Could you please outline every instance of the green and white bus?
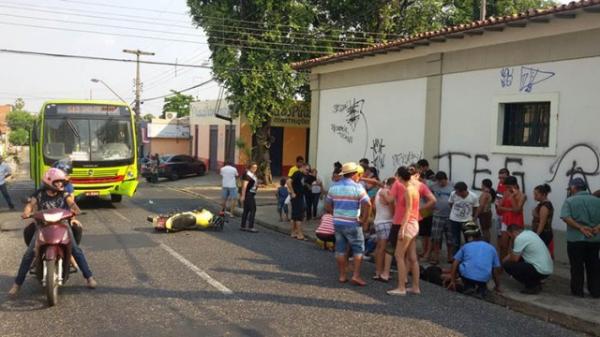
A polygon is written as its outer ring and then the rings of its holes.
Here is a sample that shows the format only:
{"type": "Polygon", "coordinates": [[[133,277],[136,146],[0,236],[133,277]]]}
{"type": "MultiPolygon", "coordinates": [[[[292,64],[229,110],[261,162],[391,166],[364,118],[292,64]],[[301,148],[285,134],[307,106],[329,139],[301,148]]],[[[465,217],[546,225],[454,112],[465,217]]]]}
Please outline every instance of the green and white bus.
{"type": "Polygon", "coordinates": [[[89,100],[55,100],[44,103],[32,131],[30,139],[30,175],[38,188],[40,184],[42,176],[57,160],[72,159],[73,171],[71,175],[75,196],[89,196],[109,198],[114,202],[120,202],[123,195],[133,197],[138,184],[137,144],[135,116],[127,104],[120,102],[89,100]]]}

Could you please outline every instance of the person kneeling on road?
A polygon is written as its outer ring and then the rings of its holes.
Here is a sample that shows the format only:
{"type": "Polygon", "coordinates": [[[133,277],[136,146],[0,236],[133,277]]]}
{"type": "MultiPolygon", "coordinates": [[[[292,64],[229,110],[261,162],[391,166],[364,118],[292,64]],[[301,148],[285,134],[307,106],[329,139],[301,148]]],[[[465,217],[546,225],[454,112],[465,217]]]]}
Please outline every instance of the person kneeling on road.
{"type": "MultiPolygon", "coordinates": [[[[29,218],[34,212],[57,208],[67,208],[76,214],[80,213],[80,209],[76,204],[72,195],[68,194],[64,191],[64,185],[66,180],[66,176],[64,172],[55,168],[51,168],[45,174],[43,178],[43,187],[35,192],[30,198],[24,209],[22,216],[23,219],[29,218]]],[[[16,296],[24,282],[27,273],[32,263],[35,256],[34,250],[38,231],[37,228],[22,259],[15,282],[9,292],[9,295],[16,296]]],[[[97,284],[92,275],[82,250],[77,244],[73,236],[73,233],[69,225],[69,234],[71,238],[72,246],[72,254],[81,270],[86,280],[86,287],[94,289],[97,284]]]]}
{"type": "Polygon", "coordinates": [[[499,258],[496,249],[490,244],[482,240],[482,234],[478,225],[472,222],[468,222],[465,226],[463,232],[467,242],[455,255],[452,267],[448,289],[452,290],[456,290],[456,285],[457,273],[463,281],[464,294],[477,294],[478,296],[485,297],[487,293],[487,284],[492,277],[494,280],[495,286],[494,290],[500,292],[500,286],[499,275],[501,271],[499,258]]]}
{"type": "Polygon", "coordinates": [[[503,267],[506,272],[519,282],[525,285],[525,289],[520,292],[524,294],[538,294],[542,291],[541,281],[550,276],[553,272],[553,262],[546,246],[537,234],[529,230],[524,230],[520,225],[509,225],[507,229],[508,234],[514,241],[512,252],[505,257],[503,261],[503,267]]]}

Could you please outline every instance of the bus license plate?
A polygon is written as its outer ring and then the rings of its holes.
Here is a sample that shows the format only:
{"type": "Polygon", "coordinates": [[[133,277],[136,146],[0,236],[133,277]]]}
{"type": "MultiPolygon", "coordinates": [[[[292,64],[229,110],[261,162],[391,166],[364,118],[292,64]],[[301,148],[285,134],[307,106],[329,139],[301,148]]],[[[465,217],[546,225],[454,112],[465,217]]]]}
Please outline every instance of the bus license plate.
{"type": "Polygon", "coordinates": [[[99,196],[99,192],[97,191],[88,191],[90,192],[85,192],[85,196],[91,197],[94,196],[99,196]]]}

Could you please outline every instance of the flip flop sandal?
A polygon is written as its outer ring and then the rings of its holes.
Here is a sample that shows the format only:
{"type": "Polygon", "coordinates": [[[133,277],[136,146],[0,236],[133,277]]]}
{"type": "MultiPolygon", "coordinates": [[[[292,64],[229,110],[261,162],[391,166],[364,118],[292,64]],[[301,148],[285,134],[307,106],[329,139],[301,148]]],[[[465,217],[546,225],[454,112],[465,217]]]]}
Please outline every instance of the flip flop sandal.
{"type": "Polygon", "coordinates": [[[393,289],[395,290],[391,290],[387,291],[387,294],[391,296],[406,296],[406,291],[401,291],[397,289],[393,289]]]}
{"type": "Polygon", "coordinates": [[[380,276],[375,276],[371,278],[375,281],[386,283],[387,283],[391,280],[387,279],[385,279],[380,276]]]}
{"type": "Polygon", "coordinates": [[[353,279],[350,281],[352,285],[359,286],[363,287],[367,285],[366,284],[364,281],[362,282],[357,281],[353,279]]]}

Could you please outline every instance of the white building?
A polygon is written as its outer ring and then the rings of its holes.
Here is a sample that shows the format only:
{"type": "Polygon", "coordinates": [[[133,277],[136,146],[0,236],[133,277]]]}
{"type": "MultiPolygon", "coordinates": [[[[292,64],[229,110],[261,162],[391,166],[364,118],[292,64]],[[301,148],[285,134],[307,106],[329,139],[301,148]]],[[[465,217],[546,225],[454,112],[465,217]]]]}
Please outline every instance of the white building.
{"type": "Polygon", "coordinates": [[[310,145],[311,162],[316,162],[321,171],[329,170],[334,161],[356,161],[363,157],[370,158],[380,168],[382,177],[392,176],[398,166],[415,162],[421,158],[429,159],[433,167],[450,173],[453,182],[464,181],[474,187],[479,187],[482,179],[489,178],[497,183],[497,171],[504,166],[520,178],[528,197],[525,213],[526,223],[531,223],[531,211],[535,205],[532,189],[539,184],[548,183],[554,188],[550,196],[556,209],[553,221],[557,259],[566,260],[564,231],[566,226],[558,217],[570,177],[577,176],[586,178],[592,189],[600,189],[600,41],[600,0],[573,3],[544,11],[532,11],[523,15],[491,19],[375,46],[332,55],[295,64],[296,69],[310,69],[312,97],[310,145]]]}

